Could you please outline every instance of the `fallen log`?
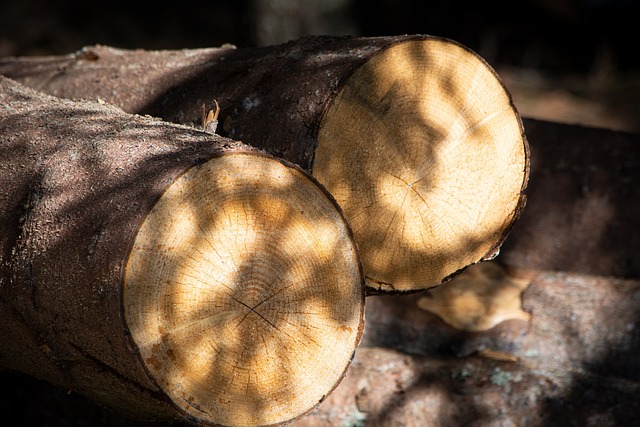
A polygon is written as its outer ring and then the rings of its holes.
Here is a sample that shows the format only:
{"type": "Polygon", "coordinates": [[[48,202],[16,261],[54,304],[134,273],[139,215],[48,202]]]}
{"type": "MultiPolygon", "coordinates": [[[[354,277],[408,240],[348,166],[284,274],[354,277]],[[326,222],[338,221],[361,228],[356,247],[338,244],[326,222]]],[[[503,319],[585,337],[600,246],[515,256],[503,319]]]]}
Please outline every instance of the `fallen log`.
{"type": "Polygon", "coordinates": [[[364,281],[351,232],[334,199],[310,176],[298,167],[234,141],[149,117],[130,115],[113,106],[63,100],[38,93],[6,78],[0,78],[0,366],[25,373],[75,391],[136,417],[158,419],[175,417],[200,424],[247,425],[273,425],[293,420],[315,407],[341,380],[363,332],[364,281]]]}
{"type": "Polygon", "coordinates": [[[528,269],[573,272],[582,274],[640,279],[640,202],[640,186],[640,135],[596,128],[528,119],[523,119],[531,150],[531,176],[527,194],[527,206],[501,250],[500,259],[507,264],[528,269]]]}
{"type": "MultiPolygon", "coordinates": [[[[423,294],[368,299],[366,332],[345,379],[317,409],[293,424],[299,426],[325,426],[346,423],[396,425],[404,421],[463,425],[477,422],[524,424],[533,426],[568,425],[630,425],[638,418],[640,331],[638,324],[640,285],[638,278],[637,222],[639,204],[627,202],[636,199],[640,154],[639,135],[525,119],[524,123],[532,149],[531,182],[528,192],[528,205],[503,248],[499,261],[511,265],[506,271],[531,283],[521,295],[522,309],[531,315],[530,321],[514,318],[485,331],[458,330],[422,307],[423,294]]],[[[53,399],[56,411],[64,411],[54,390],[41,404],[46,407],[53,399]]],[[[4,401],[15,398],[15,391],[6,389],[4,401]]],[[[80,404],[66,416],[74,416],[80,404]]]]}
{"type": "Polygon", "coordinates": [[[368,287],[373,291],[409,291],[437,286],[465,267],[494,256],[523,208],[528,169],[528,149],[520,119],[509,94],[492,68],[481,57],[452,40],[426,36],[399,36],[374,38],[352,38],[308,37],[282,45],[253,49],[218,48],[172,51],[123,50],[100,46],[88,47],[76,53],[60,57],[10,58],[0,59],[0,73],[59,97],[101,99],[134,113],[148,114],[179,123],[200,123],[203,103],[211,107],[215,99],[222,108],[219,119],[221,134],[247,142],[300,165],[325,185],[343,209],[358,242],[368,287]]]}

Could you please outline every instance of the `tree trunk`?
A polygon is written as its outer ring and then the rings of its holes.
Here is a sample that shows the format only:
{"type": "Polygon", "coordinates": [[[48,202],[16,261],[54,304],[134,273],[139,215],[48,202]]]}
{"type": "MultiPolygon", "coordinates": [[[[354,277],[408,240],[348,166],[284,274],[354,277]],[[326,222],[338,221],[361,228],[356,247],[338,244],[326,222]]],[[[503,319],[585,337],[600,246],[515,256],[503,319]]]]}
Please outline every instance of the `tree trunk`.
{"type": "Polygon", "coordinates": [[[178,123],[199,123],[202,103],[210,107],[215,99],[221,107],[220,134],[244,141],[300,165],[325,185],[343,209],[358,242],[368,286],[375,291],[408,291],[433,287],[469,265],[494,256],[520,213],[524,203],[523,191],[528,179],[528,148],[520,118],[505,88],[490,65],[468,49],[450,40],[422,35],[372,38],[309,37],[278,46],[254,49],[221,48],[174,51],[127,51],[98,46],[86,48],[75,54],[59,57],[5,59],[0,62],[0,72],[53,95],[70,98],[101,98],[128,111],[153,115],[178,123]]]}
{"type": "Polygon", "coordinates": [[[74,390],[136,416],[152,418],[176,417],[206,424],[271,425],[293,420],[318,404],[340,382],[363,332],[364,282],[352,235],[334,200],[313,178],[296,166],[224,138],[152,118],[129,115],[116,108],[93,103],[65,101],[38,93],[0,76],[0,364],[74,390]]]}

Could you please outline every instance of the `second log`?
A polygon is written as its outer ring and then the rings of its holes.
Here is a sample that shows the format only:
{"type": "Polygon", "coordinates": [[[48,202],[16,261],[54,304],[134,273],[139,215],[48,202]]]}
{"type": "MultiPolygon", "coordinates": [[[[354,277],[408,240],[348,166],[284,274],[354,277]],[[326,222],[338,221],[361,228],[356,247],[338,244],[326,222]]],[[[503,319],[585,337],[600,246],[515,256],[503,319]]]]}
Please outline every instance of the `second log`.
{"type": "Polygon", "coordinates": [[[522,211],[529,167],[528,146],[519,114],[498,75],[479,55],[453,40],[421,35],[386,37],[307,37],[281,45],[258,48],[219,48],[167,51],[123,50],[100,46],[88,47],[74,54],[59,57],[7,58],[0,61],[0,73],[59,97],[103,99],[130,112],[150,114],[173,122],[199,124],[202,104],[211,107],[215,99],[221,106],[219,133],[248,143],[295,163],[311,173],[334,195],[354,230],[370,292],[420,290],[438,285],[465,267],[494,256],[522,211]]]}

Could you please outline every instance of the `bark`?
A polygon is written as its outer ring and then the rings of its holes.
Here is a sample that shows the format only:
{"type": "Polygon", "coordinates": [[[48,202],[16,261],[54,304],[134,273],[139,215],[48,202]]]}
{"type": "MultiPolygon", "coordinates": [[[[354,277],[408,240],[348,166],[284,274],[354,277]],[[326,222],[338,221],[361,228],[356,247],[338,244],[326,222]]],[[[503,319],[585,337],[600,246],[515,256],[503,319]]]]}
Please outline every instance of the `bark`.
{"type": "Polygon", "coordinates": [[[297,164],[314,175],[337,199],[354,229],[371,291],[397,292],[428,288],[439,284],[467,266],[494,255],[521,212],[528,175],[528,148],[520,119],[504,86],[489,65],[469,49],[450,40],[427,36],[400,36],[371,38],[308,37],[280,45],[255,49],[230,47],[176,51],[126,51],[100,46],[88,47],[70,56],[35,58],[11,58],[0,61],[0,73],[61,98],[101,98],[130,112],[153,115],[178,123],[199,123],[203,102],[210,109],[215,99],[221,106],[218,129],[222,135],[247,142],[297,164]]]}
{"type": "Polygon", "coordinates": [[[311,169],[321,115],[329,102],[352,72],[382,48],[405,37],[362,39],[358,38],[310,37],[288,44],[258,48],[237,49],[231,45],[213,48],[165,51],[124,50],[101,46],[92,46],[70,55],[39,58],[6,58],[0,61],[0,74],[52,95],[64,98],[102,99],[131,113],[152,115],[174,123],[200,124],[202,102],[211,107],[214,99],[221,105],[219,133],[236,140],[250,141],[279,157],[286,158],[307,170],[311,169]]]}
{"type": "Polygon", "coordinates": [[[502,249],[501,259],[510,265],[539,270],[569,271],[584,274],[620,277],[634,279],[640,278],[640,228],[637,223],[640,216],[640,204],[633,201],[640,200],[640,189],[637,184],[640,179],[640,135],[581,126],[525,119],[524,124],[531,147],[531,174],[527,206],[502,249]]]}
{"type": "MultiPolygon", "coordinates": [[[[277,424],[300,415],[315,406],[340,380],[362,332],[363,279],[350,232],[333,199],[311,177],[297,167],[254,150],[241,143],[184,126],[166,123],[154,118],[130,115],[117,108],[90,102],[72,102],[43,95],[0,76],[0,320],[0,364],[75,391],[136,417],[156,419],[178,418],[201,423],[217,423],[218,409],[228,406],[240,412],[246,402],[252,403],[252,415],[238,413],[239,424],[277,424]],[[181,246],[180,240],[163,241],[163,227],[174,227],[179,235],[189,237],[187,225],[195,220],[206,240],[218,224],[210,210],[198,211],[202,186],[206,195],[221,193],[225,182],[234,179],[226,170],[205,182],[192,175],[223,160],[250,157],[253,169],[264,164],[268,174],[250,185],[235,184],[233,190],[240,200],[245,188],[250,196],[264,188],[272,192],[261,196],[277,217],[277,206],[299,209],[290,197],[300,186],[310,190],[302,195],[304,212],[290,212],[281,218],[306,218],[319,233],[302,234],[319,252],[297,250],[288,258],[286,246],[295,243],[295,237],[279,236],[280,231],[301,232],[287,223],[278,228],[255,209],[253,223],[243,223],[252,213],[245,210],[241,216],[228,209],[229,222],[264,236],[278,235],[278,251],[270,256],[268,248],[239,249],[238,255],[248,262],[250,271],[228,271],[237,277],[235,296],[225,294],[231,307],[219,299],[198,309],[197,320],[210,319],[208,324],[228,329],[235,308],[243,318],[236,327],[246,336],[258,329],[260,318],[299,344],[308,339],[305,349],[289,355],[279,350],[271,358],[272,363],[288,360],[310,370],[328,354],[347,343],[342,361],[329,357],[332,370],[322,369],[330,383],[311,404],[296,406],[283,419],[260,417],[281,404],[267,393],[257,397],[248,382],[241,387],[246,393],[237,400],[230,391],[227,401],[206,402],[196,408],[197,396],[181,402],[163,374],[180,375],[180,350],[191,360],[207,351],[196,347],[195,331],[184,344],[162,321],[150,334],[162,333],[153,347],[144,342],[153,311],[165,309],[172,295],[159,292],[180,290],[179,274],[196,274],[198,264],[216,272],[215,255],[198,262],[197,247],[181,246]],[[297,329],[295,313],[286,319],[295,327],[289,330],[266,311],[272,303],[282,304],[281,313],[291,309],[304,314],[299,305],[285,303],[290,298],[312,310],[315,304],[327,304],[334,309],[315,313],[325,326],[338,324],[335,334],[319,326],[323,334],[340,340],[340,344],[326,345],[312,333],[297,329]],[[178,200],[186,208],[169,212],[167,225],[159,205],[178,200]],[[172,267],[175,258],[188,258],[187,265],[172,267]],[[289,276],[306,288],[300,290],[286,281],[289,276]],[[287,186],[279,179],[289,173],[287,186]],[[300,353],[310,358],[298,361],[300,353]],[[326,240],[332,247],[321,247],[326,240]],[[281,282],[291,289],[280,289],[281,282]]],[[[174,302],[157,316],[169,321],[209,294],[201,292],[174,302]]],[[[267,378],[301,383],[295,367],[287,369],[286,363],[276,375],[269,371],[267,378]]],[[[199,373],[200,380],[210,388],[232,387],[233,379],[221,384],[207,383],[212,377],[199,373]]],[[[217,287],[221,276],[201,282],[209,289],[217,287]]],[[[226,250],[242,237],[233,236],[223,249],[211,247],[212,252],[226,250]]],[[[227,208],[237,201],[231,196],[216,201],[227,208]]],[[[247,357],[236,360],[240,370],[252,365],[247,357]]],[[[179,390],[193,391],[184,375],[179,390]]],[[[217,351],[233,352],[223,343],[214,343],[217,351]]],[[[309,328],[317,326],[312,319],[302,319],[309,328]]],[[[234,266],[234,257],[219,261],[234,266]]],[[[256,347],[252,341],[242,354],[256,347]]],[[[261,337],[266,347],[270,336],[261,337]]]]}

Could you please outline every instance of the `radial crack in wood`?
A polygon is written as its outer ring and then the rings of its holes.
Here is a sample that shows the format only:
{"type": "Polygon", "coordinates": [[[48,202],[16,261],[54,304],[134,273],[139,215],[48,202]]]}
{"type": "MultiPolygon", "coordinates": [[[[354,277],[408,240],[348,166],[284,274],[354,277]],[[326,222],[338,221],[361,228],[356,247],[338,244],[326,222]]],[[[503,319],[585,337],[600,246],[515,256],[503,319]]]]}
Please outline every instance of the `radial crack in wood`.
{"type": "Polygon", "coordinates": [[[220,157],[189,171],[167,190],[143,223],[127,264],[124,292],[125,315],[134,340],[151,375],[179,407],[192,416],[222,425],[270,425],[287,421],[314,407],[341,380],[362,332],[363,291],[360,272],[349,230],[323,190],[311,181],[304,179],[301,171],[254,155],[220,157]]]}
{"type": "Polygon", "coordinates": [[[313,173],[334,196],[347,215],[359,243],[365,270],[370,286],[385,290],[407,290],[423,288],[439,283],[456,272],[490,254],[501,242],[521,207],[521,192],[526,183],[527,151],[521,123],[506,91],[491,68],[479,57],[464,47],[438,39],[398,43],[380,52],[355,71],[327,110],[320,127],[313,173]]]}

